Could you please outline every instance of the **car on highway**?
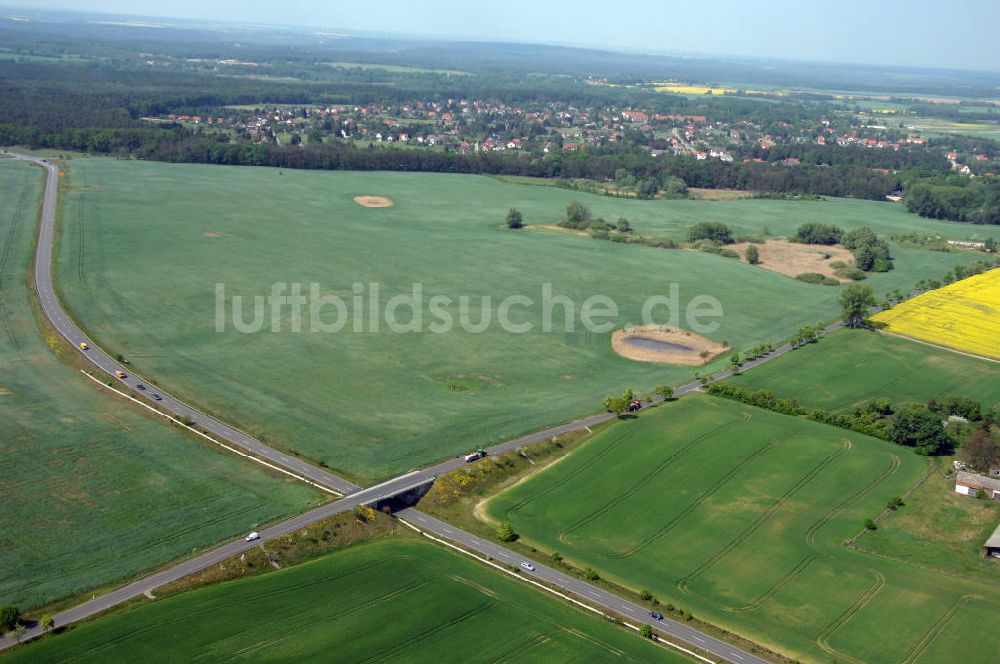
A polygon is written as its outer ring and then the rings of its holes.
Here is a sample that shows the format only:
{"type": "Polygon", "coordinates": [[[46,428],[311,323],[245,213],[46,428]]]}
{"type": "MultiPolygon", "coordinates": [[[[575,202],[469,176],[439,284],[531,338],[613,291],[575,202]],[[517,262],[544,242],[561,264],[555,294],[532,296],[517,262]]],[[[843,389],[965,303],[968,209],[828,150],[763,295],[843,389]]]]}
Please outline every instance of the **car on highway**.
{"type": "Polygon", "coordinates": [[[256,540],[260,537],[258,532],[255,531],[250,533],[245,537],[245,541],[248,542],[256,540]]]}
{"type": "Polygon", "coordinates": [[[663,620],[663,614],[655,611],[650,611],[649,616],[655,620],[663,620]]]}
{"type": "Polygon", "coordinates": [[[127,375],[124,371],[118,370],[116,370],[114,374],[117,378],[122,379],[126,379],[127,375]]]}
{"type": "Polygon", "coordinates": [[[521,562],[520,566],[524,569],[531,572],[535,571],[535,567],[532,563],[525,561],[526,562],[521,562]]]}
{"type": "Polygon", "coordinates": [[[143,384],[140,383],[136,385],[136,388],[141,391],[142,391],[146,390],[146,386],[143,384]]]}
{"type": "Polygon", "coordinates": [[[157,393],[153,393],[152,396],[153,399],[157,401],[161,401],[162,399],[162,397],[157,393]]]}
{"type": "Polygon", "coordinates": [[[82,350],[87,350],[89,349],[89,345],[85,342],[80,342],[78,347],[82,350]]]}

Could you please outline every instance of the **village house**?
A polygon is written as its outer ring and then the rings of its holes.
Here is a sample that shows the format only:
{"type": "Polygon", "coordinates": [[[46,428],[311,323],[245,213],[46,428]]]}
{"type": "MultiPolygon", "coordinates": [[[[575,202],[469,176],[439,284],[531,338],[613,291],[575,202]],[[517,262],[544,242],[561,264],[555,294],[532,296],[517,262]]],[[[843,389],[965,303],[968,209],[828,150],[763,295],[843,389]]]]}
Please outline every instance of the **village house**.
{"type": "Polygon", "coordinates": [[[956,476],[955,491],[963,495],[974,497],[978,496],[979,491],[983,491],[988,499],[1000,501],[1000,479],[996,479],[971,473],[966,471],[959,471],[956,476]]]}
{"type": "Polygon", "coordinates": [[[648,122],[648,116],[646,113],[639,111],[622,111],[622,117],[632,122],[640,122],[644,123],[648,122]]]}

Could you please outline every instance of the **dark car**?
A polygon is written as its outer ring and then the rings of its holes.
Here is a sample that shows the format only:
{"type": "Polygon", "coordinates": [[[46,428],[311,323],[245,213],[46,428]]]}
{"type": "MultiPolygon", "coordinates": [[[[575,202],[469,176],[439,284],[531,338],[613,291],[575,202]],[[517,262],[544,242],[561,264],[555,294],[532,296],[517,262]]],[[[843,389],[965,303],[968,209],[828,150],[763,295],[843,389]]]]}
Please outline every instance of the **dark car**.
{"type": "Polygon", "coordinates": [[[142,391],[146,390],[146,389],[145,385],[140,383],[141,384],[137,384],[136,387],[138,390],[142,391]]]}
{"type": "Polygon", "coordinates": [[[656,620],[661,620],[663,619],[663,615],[661,613],[654,611],[653,611],[649,613],[650,617],[656,620]]]}
{"type": "Polygon", "coordinates": [[[163,400],[162,399],[162,397],[158,394],[154,393],[152,396],[153,399],[157,401],[163,400]]]}

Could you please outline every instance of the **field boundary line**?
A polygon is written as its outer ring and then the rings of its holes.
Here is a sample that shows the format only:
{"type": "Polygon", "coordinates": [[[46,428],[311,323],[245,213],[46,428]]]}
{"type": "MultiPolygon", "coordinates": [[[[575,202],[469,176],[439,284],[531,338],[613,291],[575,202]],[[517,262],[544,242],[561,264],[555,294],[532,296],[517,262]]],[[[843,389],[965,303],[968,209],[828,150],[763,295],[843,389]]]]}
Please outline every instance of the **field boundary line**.
{"type": "MultiPolygon", "coordinates": [[[[527,578],[503,566],[444,539],[432,535],[410,523],[403,517],[397,517],[404,524],[420,535],[479,561],[525,583],[533,585],[581,608],[592,612],[603,617],[610,617],[601,610],[580,601],[573,597],[532,579],[527,578]]],[[[677,650],[708,664],[716,664],[715,661],[677,644],[658,636],[654,643],[661,643],[677,650]]],[[[641,628],[622,620],[623,626],[638,632],[641,628]]]]}
{"type": "Polygon", "coordinates": [[[1000,359],[990,357],[976,354],[946,346],[934,343],[913,337],[890,331],[882,328],[878,332],[932,347],[973,358],[1000,364],[1000,359]]]}
{"type": "Polygon", "coordinates": [[[85,370],[81,369],[81,373],[89,378],[102,387],[109,390],[158,415],[211,442],[233,453],[271,469],[308,484],[321,490],[342,498],[344,494],[312,481],[299,475],[221,442],[168,414],[155,409],[130,395],[112,386],[107,385],[85,370]]]}

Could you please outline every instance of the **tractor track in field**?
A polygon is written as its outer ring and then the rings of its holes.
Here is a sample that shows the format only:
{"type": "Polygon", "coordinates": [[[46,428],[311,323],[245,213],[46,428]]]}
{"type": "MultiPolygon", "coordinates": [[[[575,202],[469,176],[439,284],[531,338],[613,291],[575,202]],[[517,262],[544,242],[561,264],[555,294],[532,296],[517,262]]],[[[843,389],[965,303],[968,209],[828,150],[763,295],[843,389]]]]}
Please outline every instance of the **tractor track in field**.
{"type": "Polygon", "coordinates": [[[715,483],[694,500],[683,510],[663,525],[633,547],[619,554],[611,555],[601,555],[605,559],[622,559],[630,557],[641,551],[661,537],[667,534],[682,520],[700,506],[741,471],[744,467],[752,462],[781,442],[792,436],[796,432],[793,431],[772,441],[753,452],[742,460],[715,483]]]}
{"type": "Polygon", "coordinates": [[[826,556],[815,555],[806,557],[802,560],[777,582],[764,592],[745,605],[740,607],[733,607],[719,606],[724,610],[731,613],[747,613],[755,610],[766,603],[783,588],[797,579],[815,561],[825,557],[826,556]]]}
{"type": "MultiPolygon", "coordinates": [[[[517,502],[506,510],[508,517],[512,517],[528,504],[564,485],[587,470],[610,454],[627,440],[629,436],[621,436],[570,473],[559,480],[546,485],[542,490],[517,502]]],[[[676,415],[671,415],[666,421],[676,419],[676,415]]]]}
{"type": "Polygon", "coordinates": [[[983,599],[973,595],[964,595],[957,600],[940,618],[914,647],[909,654],[900,664],[911,664],[921,657],[931,644],[937,637],[954,619],[963,606],[973,599],[983,599]]]}
{"type": "Polygon", "coordinates": [[[8,265],[14,244],[19,234],[24,212],[24,208],[27,203],[28,186],[22,188],[17,201],[0,254],[0,322],[12,348],[18,356],[23,356],[20,340],[10,324],[9,308],[5,300],[8,265]]]}
{"type": "Polygon", "coordinates": [[[85,267],[85,260],[86,256],[85,245],[86,238],[85,227],[85,221],[86,197],[84,193],[80,193],[77,218],[78,236],[77,267],[78,278],[81,283],[86,285],[87,281],[85,267]]]}
{"type": "Polygon", "coordinates": [[[849,504],[862,497],[874,488],[893,475],[900,467],[902,463],[900,457],[895,454],[891,454],[889,467],[869,483],[845,499],[835,507],[823,515],[815,522],[809,528],[806,532],[806,542],[814,546],[816,534],[828,523],[846,509],[849,504]]]}
{"type": "Polygon", "coordinates": [[[557,535],[558,539],[567,544],[571,543],[568,536],[599,517],[634,494],[655,478],[660,473],[697,444],[716,435],[751,420],[750,412],[743,412],[740,418],[719,426],[693,438],[682,447],[676,450],[638,481],[632,483],[628,489],[590,514],[574,523],[557,535]]]}
{"type": "Polygon", "coordinates": [[[692,594],[688,587],[689,583],[722,560],[753,534],[776,513],[784,506],[788,499],[808,484],[832,463],[851,450],[852,445],[848,439],[840,450],[834,452],[823,459],[784,493],[775,500],[773,504],[750,523],[744,530],[713,556],[690,572],[678,582],[677,587],[687,594],[692,594]]]}
{"type": "Polygon", "coordinates": [[[823,650],[836,658],[840,658],[855,664],[867,664],[863,661],[841,652],[829,645],[828,640],[832,634],[850,620],[874,600],[885,585],[885,577],[879,572],[871,567],[867,569],[875,578],[873,585],[866,591],[860,595],[857,601],[846,609],[832,621],[826,627],[816,638],[817,645],[823,650]]]}

